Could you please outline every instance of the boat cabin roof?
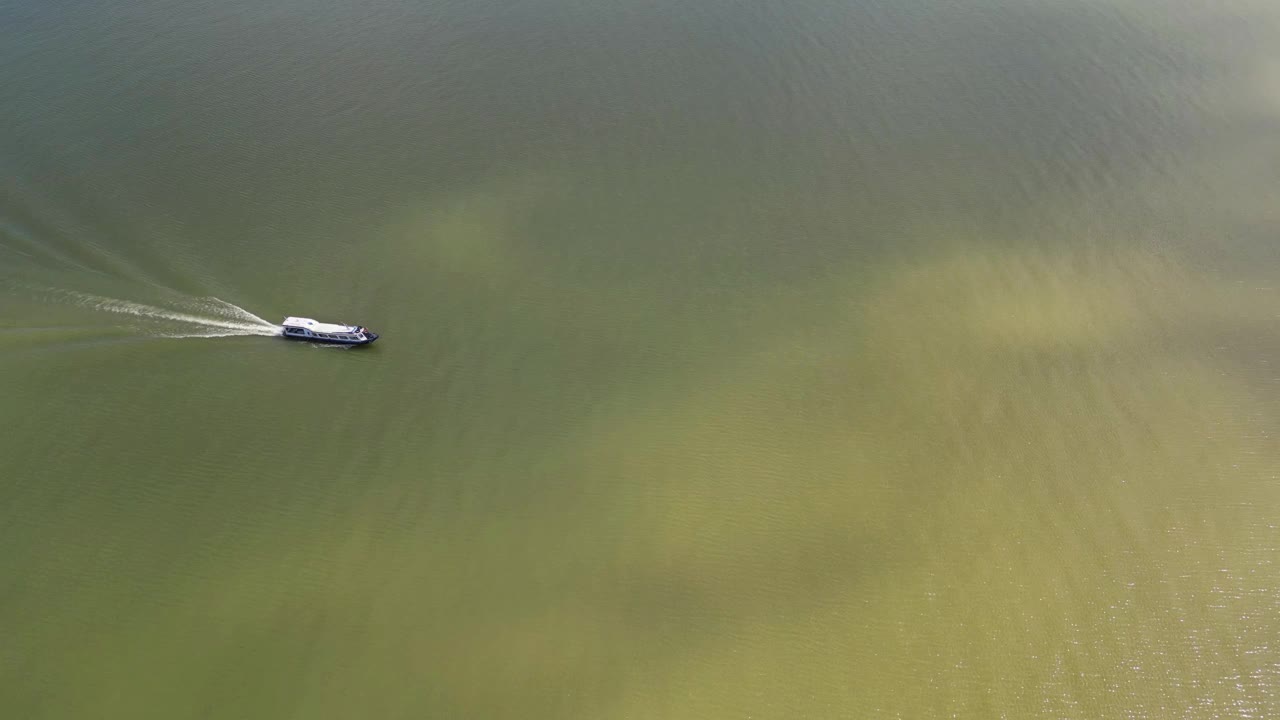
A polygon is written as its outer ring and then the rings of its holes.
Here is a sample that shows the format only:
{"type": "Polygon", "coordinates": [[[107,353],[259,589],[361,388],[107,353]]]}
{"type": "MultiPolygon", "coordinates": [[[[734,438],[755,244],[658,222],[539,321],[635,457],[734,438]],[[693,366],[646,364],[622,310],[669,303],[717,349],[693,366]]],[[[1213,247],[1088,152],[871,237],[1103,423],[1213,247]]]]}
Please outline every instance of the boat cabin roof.
{"type": "Polygon", "coordinates": [[[309,318],[293,317],[288,317],[283,321],[283,326],[288,327],[304,327],[314,332],[323,333],[351,333],[358,332],[358,328],[354,326],[349,326],[337,324],[321,323],[309,318]]]}

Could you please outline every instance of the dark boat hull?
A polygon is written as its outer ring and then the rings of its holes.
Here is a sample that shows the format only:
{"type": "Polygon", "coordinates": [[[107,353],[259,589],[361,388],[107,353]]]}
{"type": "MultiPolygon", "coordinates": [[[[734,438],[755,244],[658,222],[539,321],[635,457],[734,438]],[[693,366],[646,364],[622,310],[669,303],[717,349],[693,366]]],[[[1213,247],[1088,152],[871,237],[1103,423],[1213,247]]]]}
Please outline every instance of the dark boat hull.
{"type": "Polygon", "coordinates": [[[321,344],[328,344],[346,346],[363,346],[371,344],[378,339],[379,335],[370,333],[366,339],[354,341],[319,337],[312,337],[282,334],[284,338],[290,340],[321,344]]]}

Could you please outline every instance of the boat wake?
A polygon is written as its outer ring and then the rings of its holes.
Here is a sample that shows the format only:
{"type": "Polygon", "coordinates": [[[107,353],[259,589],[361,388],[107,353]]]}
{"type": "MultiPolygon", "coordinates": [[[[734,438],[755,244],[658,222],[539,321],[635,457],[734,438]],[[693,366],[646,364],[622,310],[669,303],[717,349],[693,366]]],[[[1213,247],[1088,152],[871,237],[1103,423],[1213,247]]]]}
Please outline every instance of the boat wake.
{"type": "Polygon", "coordinates": [[[195,297],[157,282],[143,269],[101,247],[74,219],[45,211],[37,195],[21,181],[0,176],[0,328],[8,337],[41,335],[57,336],[54,327],[68,328],[66,332],[168,338],[200,338],[281,334],[282,328],[234,304],[215,297],[195,297]],[[103,322],[102,313],[114,314],[115,322],[103,322]],[[122,293],[131,300],[111,296],[122,293]]]}
{"type": "Polygon", "coordinates": [[[164,307],[68,290],[49,290],[45,291],[63,302],[97,311],[129,316],[134,326],[155,337],[174,338],[204,338],[246,336],[271,336],[280,334],[281,327],[233,304],[214,297],[181,299],[173,302],[174,307],[164,307]]]}

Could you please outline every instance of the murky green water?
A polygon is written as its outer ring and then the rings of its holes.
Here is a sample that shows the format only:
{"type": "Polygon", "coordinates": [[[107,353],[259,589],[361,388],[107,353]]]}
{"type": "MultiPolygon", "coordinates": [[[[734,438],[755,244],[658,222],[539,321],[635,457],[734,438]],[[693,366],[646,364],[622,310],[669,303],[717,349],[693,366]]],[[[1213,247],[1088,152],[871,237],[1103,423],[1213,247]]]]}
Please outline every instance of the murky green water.
{"type": "Polygon", "coordinates": [[[78,3],[0,0],[0,558],[0,716],[7,718],[520,718],[1262,718],[1280,714],[1280,443],[1280,12],[1271,2],[1151,0],[821,0],[817,2],[502,0],[132,0],[78,3]],[[235,333],[262,330],[210,296],[275,322],[292,313],[368,325],[384,336],[374,347],[348,351],[235,333]]]}

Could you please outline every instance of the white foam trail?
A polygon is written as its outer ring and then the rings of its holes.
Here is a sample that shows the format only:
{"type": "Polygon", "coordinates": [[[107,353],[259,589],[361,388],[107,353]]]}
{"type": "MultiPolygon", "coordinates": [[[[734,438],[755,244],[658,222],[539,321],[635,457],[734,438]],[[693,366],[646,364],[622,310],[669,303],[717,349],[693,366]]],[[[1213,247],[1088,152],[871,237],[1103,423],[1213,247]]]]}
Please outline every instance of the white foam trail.
{"type": "Polygon", "coordinates": [[[208,338],[241,337],[251,335],[274,336],[280,334],[274,331],[256,332],[248,332],[240,330],[212,330],[206,331],[178,332],[160,332],[155,334],[154,337],[170,339],[187,339],[208,338]]]}
{"type": "Polygon", "coordinates": [[[175,299],[175,303],[186,307],[194,313],[213,315],[238,322],[247,322],[277,329],[280,327],[238,306],[215,297],[207,296],[208,297],[194,298],[184,297],[175,299]]]}
{"type": "Polygon", "coordinates": [[[230,317],[225,311],[219,314],[221,318],[212,318],[139,303],[66,290],[54,291],[71,298],[75,304],[107,312],[129,315],[152,321],[170,321],[190,326],[191,330],[163,336],[178,337],[209,337],[243,335],[259,335],[266,336],[279,334],[279,327],[224,301],[217,300],[224,307],[239,311],[230,317]],[[237,320],[232,317],[242,318],[237,320]]]}
{"type": "Polygon", "coordinates": [[[207,299],[213,302],[215,308],[220,307],[224,309],[219,313],[226,316],[239,318],[245,321],[254,323],[277,330],[279,326],[264,319],[240,307],[222,300],[216,297],[210,297],[207,299]]]}

